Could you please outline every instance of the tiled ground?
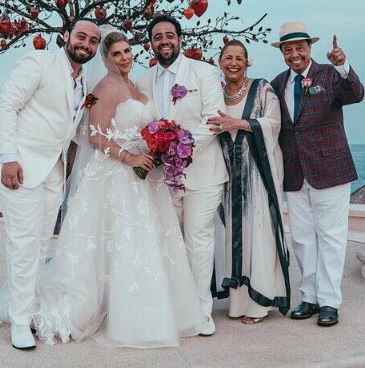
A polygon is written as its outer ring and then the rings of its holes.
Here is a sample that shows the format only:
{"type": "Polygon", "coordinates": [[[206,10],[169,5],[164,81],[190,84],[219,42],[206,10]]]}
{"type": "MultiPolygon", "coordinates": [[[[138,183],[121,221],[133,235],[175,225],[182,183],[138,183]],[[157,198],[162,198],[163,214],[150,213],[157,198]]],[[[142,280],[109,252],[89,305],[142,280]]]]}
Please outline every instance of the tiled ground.
{"type": "MultiPolygon", "coordinates": [[[[365,244],[349,242],[343,285],[344,302],[340,312],[340,324],[330,328],[319,328],[314,317],[303,321],[294,321],[275,313],[262,323],[252,326],[242,325],[238,319],[227,318],[227,300],[216,301],[214,307],[214,316],[217,327],[217,333],[210,337],[198,337],[183,339],[178,349],[152,349],[148,350],[118,349],[112,350],[100,345],[89,339],[79,343],[72,342],[64,345],[48,346],[39,344],[36,350],[31,352],[17,351],[10,346],[9,326],[5,324],[0,325],[0,368],[50,367],[55,368],[94,368],[109,367],[130,368],[266,368],[365,368],[365,281],[361,276],[360,265],[355,256],[357,250],[361,248],[365,249],[365,244]]],[[[294,257],[292,257],[291,276],[293,295],[293,306],[299,301],[298,289],[299,273],[294,257]]],[[[5,259],[3,239],[0,248],[0,280],[4,279],[5,259]]],[[[3,224],[0,223],[0,238],[3,224]]]]}

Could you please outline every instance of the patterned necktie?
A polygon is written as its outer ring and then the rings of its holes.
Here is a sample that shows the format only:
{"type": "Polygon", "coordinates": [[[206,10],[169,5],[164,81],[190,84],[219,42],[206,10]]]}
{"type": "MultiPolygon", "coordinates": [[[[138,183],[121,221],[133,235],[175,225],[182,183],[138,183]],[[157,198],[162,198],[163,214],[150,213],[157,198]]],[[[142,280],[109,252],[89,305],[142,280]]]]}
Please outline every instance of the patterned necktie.
{"type": "Polygon", "coordinates": [[[295,82],[294,87],[294,113],[293,118],[294,116],[294,122],[296,122],[298,117],[298,110],[302,93],[302,83],[301,83],[304,78],[304,76],[300,74],[299,74],[295,76],[294,81],[295,82]]]}

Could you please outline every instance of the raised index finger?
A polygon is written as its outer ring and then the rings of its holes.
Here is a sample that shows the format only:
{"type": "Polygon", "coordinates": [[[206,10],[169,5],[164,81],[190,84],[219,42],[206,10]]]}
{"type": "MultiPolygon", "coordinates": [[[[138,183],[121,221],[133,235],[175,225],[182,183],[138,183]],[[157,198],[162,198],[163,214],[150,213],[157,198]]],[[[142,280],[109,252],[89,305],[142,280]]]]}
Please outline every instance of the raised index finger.
{"type": "Polygon", "coordinates": [[[338,47],[337,40],[337,36],[335,35],[333,35],[333,49],[339,48],[338,47]]]}

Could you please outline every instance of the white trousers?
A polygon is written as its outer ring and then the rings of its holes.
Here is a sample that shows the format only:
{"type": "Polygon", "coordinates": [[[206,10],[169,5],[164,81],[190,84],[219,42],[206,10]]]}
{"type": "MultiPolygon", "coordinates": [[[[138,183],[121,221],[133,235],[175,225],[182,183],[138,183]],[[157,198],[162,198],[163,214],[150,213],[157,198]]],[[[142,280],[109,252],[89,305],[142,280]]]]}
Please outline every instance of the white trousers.
{"type": "Polygon", "coordinates": [[[177,192],[171,191],[172,198],[183,234],[187,250],[187,254],[200,299],[202,311],[205,316],[211,316],[213,302],[210,288],[213,270],[215,241],[214,234],[214,217],[217,209],[222,199],[223,183],[215,186],[210,187],[199,190],[192,190],[188,189],[184,192],[177,192]]]}
{"type": "Polygon", "coordinates": [[[311,303],[317,303],[321,306],[330,306],[336,308],[340,306],[342,299],[340,287],[342,279],[346,250],[348,227],[348,217],[351,187],[350,183],[320,190],[315,189],[305,180],[301,190],[294,192],[287,192],[289,223],[293,249],[299,264],[302,274],[302,280],[300,285],[303,301],[311,303]]]}
{"type": "Polygon", "coordinates": [[[54,228],[60,204],[62,200],[63,176],[63,163],[59,160],[48,176],[41,184],[34,188],[27,188],[21,187],[16,190],[11,190],[0,184],[0,193],[2,198],[6,238],[8,275],[7,280],[10,297],[9,310],[10,323],[21,324],[30,324],[33,313],[36,286],[39,275],[39,264],[47,258],[49,240],[53,233],[54,228]]]}

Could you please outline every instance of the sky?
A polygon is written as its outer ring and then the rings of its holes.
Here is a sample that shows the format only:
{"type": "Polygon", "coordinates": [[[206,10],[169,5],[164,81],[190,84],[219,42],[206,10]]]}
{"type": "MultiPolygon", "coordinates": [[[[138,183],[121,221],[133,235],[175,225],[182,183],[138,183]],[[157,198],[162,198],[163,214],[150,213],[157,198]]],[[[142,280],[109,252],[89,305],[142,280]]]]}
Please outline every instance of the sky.
{"type": "MultiPolygon", "coordinates": [[[[285,22],[292,20],[300,20],[305,24],[311,36],[321,38],[318,42],[312,46],[312,58],[319,63],[328,63],[326,53],[332,49],[332,37],[336,33],[339,46],[344,50],[351,65],[359,76],[361,81],[365,82],[364,52],[365,40],[365,0],[349,0],[345,1],[331,0],[243,0],[241,5],[236,5],[236,0],[232,0],[232,5],[228,8],[224,0],[209,0],[209,6],[202,18],[215,17],[225,11],[240,17],[243,26],[250,25],[264,14],[268,13],[262,24],[265,28],[270,27],[273,31],[266,37],[270,44],[257,43],[251,43],[247,46],[249,54],[253,61],[253,65],[248,72],[248,76],[255,78],[263,77],[270,81],[278,74],[287,68],[279,50],[271,46],[270,42],[278,41],[280,26],[285,22]]],[[[344,107],[346,129],[348,138],[350,144],[365,144],[365,102],[344,107]]],[[[18,49],[0,55],[0,90],[6,78],[14,66],[17,59],[24,53],[26,49],[18,49]]],[[[196,22],[196,15],[191,19],[196,22]]],[[[135,73],[140,71],[136,69],[135,73]]]]}

